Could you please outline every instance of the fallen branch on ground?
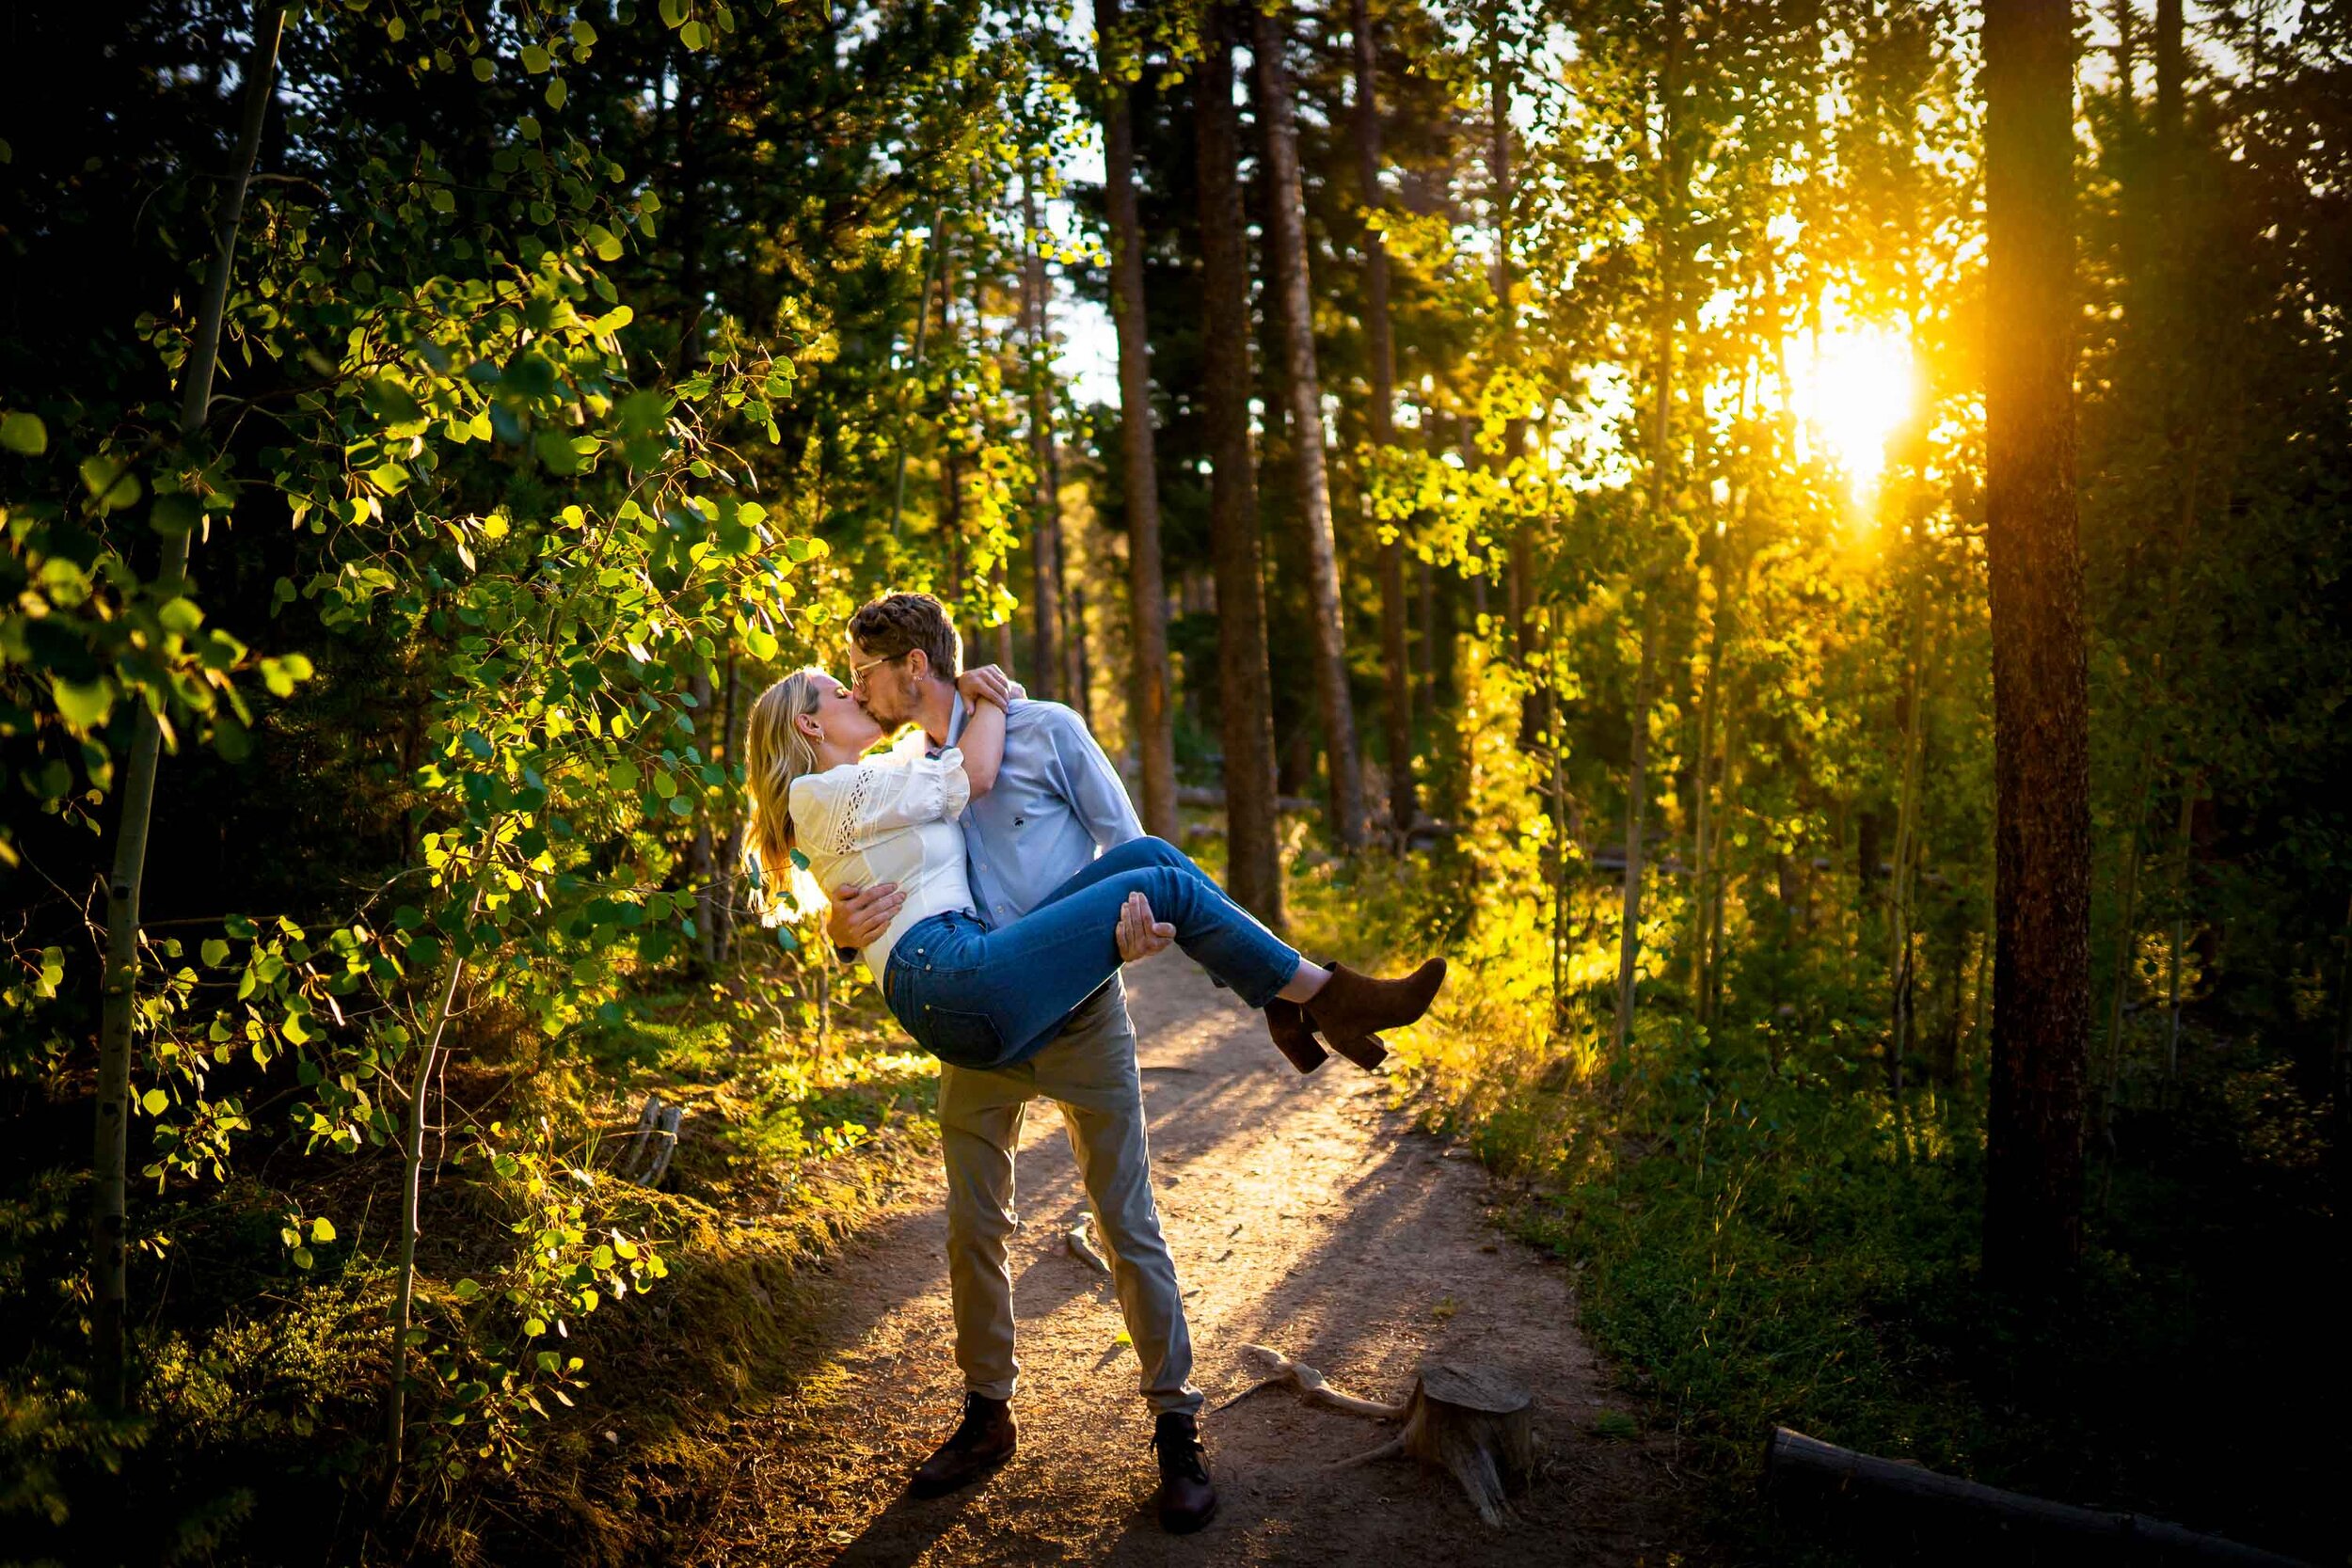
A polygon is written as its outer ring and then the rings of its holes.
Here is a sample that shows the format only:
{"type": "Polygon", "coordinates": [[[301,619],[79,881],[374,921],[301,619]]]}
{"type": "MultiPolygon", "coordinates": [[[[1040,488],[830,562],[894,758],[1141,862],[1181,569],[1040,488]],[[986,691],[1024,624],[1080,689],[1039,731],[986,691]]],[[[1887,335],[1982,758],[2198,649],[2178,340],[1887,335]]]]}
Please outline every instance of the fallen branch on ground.
{"type": "Polygon", "coordinates": [[[1998,1489],[1925,1469],[1912,1463],[1859,1453],[1776,1426],[1767,1443],[1763,1485],[1776,1500],[1851,1503],[1866,1525],[1879,1531],[1908,1536],[1915,1548],[1932,1544],[1938,1558],[1984,1561],[1988,1537],[1999,1536],[2002,1555],[2045,1553],[2044,1560],[2076,1562],[2094,1553],[2098,1561],[2202,1562],[2235,1564],[2247,1568],[2300,1568],[2297,1560],[2135,1513],[2072,1506],[1998,1489]]]}
{"type": "Polygon", "coordinates": [[[1407,1406],[1359,1398],[1329,1387],[1320,1371],[1266,1346],[1252,1344],[1242,1346],[1244,1354],[1266,1362],[1270,1374],[1216,1408],[1227,1409],[1265,1388],[1286,1383],[1295,1386],[1309,1402],[1377,1419],[1393,1419],[1405,1414],[1407,1406]]]}

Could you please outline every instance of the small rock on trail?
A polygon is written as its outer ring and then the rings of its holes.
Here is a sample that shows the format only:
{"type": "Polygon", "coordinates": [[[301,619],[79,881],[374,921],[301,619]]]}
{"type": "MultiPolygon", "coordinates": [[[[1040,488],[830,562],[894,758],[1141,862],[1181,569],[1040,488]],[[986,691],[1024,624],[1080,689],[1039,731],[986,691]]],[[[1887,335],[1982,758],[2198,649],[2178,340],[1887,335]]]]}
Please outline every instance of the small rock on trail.
{"type": "Polygon", "coordinates": [[[854,1240],[811,1287],[810,1321],[826,1354],[823,1375],[746,1415],[735,1481],[683,1561],[709,1564],[1378,1563],[1661,1565],[1689,1560],[1687,1513],[1664,1463],[1642,1445],[1595,1435],[1609,1395],[1578,1331],[1565,1273],[1486,1223],[1484,1174],[1384,1108],[1384,1084],[1338,1058],[1303,1079],[1273,1052],[1260,1020],[1176,954],[1128,970],[1160,1206],[1189,1311],[1199,1384],[1214,1406],[1249,1387],[1261,1371],[1241,1347],[1263,1342],[1312,1365],[1347,1392],[1401,1402],[1424,1356],[1449,1354],[1508,1367],[1535,1391],[1536,1474],[1508,1528],[1488,1529],[1452,1479],[1397,1460],[1336,1472],[1327,1467],[1383,1442],[1394,1427],[1302,1403],[1290,1390],[1271,1387],[1202,1422],[1220,1513],[1200,1535],[1170,1539],[1156,1528],[1150,1418],[1109,1284],[1071,1253],[1065,1236],[1087,1213],[1072,1158],[1050,1102],[1030,1108],[1018,1162],[1020,1228],[1012,1251],[1022,1369],[1019,1454],[995,1475],[950,1497],[919,1501],[905,1495],[905,1474],[954,1424],[961,1391],[952,1354],[939,1188],[935,1181],[854,1240]]]}

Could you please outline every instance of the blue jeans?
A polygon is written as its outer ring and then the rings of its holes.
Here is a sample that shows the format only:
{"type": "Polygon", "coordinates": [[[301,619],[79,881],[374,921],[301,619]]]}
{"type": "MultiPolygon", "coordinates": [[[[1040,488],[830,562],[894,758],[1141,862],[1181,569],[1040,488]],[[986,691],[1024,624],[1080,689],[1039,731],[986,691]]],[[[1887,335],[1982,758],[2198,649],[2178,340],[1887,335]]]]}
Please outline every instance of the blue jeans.
{"type": "Polygon", "coordinates": [[[1300,955],[1262,926],[1176,847],[1148,836],[1118,846],[1072,877],[1023,917],[993,931],[972,914],[957,911],[930,917],[901,934],[885,967],[882,990],[892,1012],[924,1050],[959,1068],[993,1069],[1022,1061],[1051,1041],[1065,1019],[1121,968],[1115,929],[1128,895],[1144,893],[1156,919],[1175,925],[1177,944],[1253,1007],[1263,1007],[1295,974],[1300,955]]]}

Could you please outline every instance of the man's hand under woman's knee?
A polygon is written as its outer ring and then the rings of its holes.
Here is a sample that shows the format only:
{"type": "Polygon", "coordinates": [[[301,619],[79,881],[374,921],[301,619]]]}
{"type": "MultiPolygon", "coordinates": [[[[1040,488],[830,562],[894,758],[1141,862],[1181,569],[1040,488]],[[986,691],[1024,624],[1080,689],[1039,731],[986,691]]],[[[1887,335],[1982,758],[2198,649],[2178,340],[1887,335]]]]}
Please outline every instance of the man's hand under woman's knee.
{"type": "Polygon", "coordinates": [[[1174,940],[1176,932],[1172,924],[1155,920],[1147,896],[1139,891],[1131,894],[1122,908],[1117,928],[1118,948],[1124,962],[1133,962],[1147,958],[1166,949],[1174,940]]]}

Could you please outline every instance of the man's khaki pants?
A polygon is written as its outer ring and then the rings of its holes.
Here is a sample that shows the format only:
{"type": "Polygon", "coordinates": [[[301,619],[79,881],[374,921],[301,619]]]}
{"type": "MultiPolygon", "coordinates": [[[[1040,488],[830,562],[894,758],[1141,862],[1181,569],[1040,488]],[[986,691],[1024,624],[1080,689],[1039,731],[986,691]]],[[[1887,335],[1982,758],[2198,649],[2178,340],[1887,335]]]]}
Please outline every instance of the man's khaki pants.
{"type": "Polygon", "coordinates": [[[1156,1412],[1199,1413],[1204,1397],[1190,1382],[1192,1353],[1174,1265],[1163,1237],[1151,1182],[1149,1145],[1133,1029],[1120,979],[1116,976],[1073,1013],[1055,1041],[1024,1062],[991,1071],[942,1065],[939,1104],[947,1185],[948,1256],[958,1361],[969,1390],[1009,1401],[1016,1389],[1015,1325],[1007,1245],[1015,1228],[1014,1154],[1028,1101],[1041,1097],[1058,1102],[1140,1368],[1140,1388],[1156,1412]]]}

